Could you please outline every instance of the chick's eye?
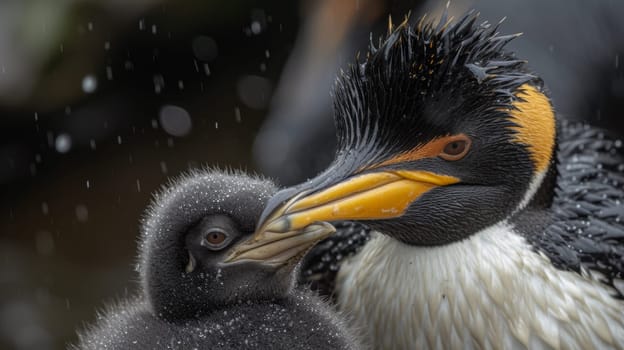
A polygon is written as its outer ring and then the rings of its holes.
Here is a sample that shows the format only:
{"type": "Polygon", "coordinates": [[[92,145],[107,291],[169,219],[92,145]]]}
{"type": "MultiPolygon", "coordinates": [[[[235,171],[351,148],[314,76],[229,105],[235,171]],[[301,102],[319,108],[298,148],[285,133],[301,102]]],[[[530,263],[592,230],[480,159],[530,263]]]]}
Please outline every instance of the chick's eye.
{"type": "Polygon", "coordinates": [[[222,243],[225,239],[226,237],[224,233],[215,231],[210,233],[209,234],[207,237],[207,241],[212,244],[218,244],[222,243]]]}
{"type": "Polygon", "coordinates": [[[220,248],[227,239],[228,235],[224,232],[220,230],[211,230],[204,236],[204,240],[202,241],[202,245],[208,248],[220,248]]]}
{"type": "Polygon", "coordinates": [[[460,135],[450,140],[444,147],[442,151],[439,156],[443,159],[450,161],[454,161],[462,159],[467,153],[470,147],[470,139],[463,135],[460,135]]]}

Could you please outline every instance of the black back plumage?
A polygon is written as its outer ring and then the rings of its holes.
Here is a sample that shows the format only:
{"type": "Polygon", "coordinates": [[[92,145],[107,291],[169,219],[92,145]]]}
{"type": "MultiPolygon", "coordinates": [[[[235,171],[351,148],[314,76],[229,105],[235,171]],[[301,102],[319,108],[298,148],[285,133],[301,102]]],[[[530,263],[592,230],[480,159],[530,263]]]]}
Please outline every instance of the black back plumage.
{"type": "Polygon", "coordinates": [[[143,289],[137,297],[108,308],[97,317],[96,324],[80,334],[79,349],[318,349],[357,349],[359,344],[332,309],[312,292],[293,288],[294,275],[251,263],[219,267],[215,266],[227,252],[227,248],[251,234],[262,208],[276,188],[270,181],[251,177],[238,173],[234,174],[217,171],[193,172],[176,182],[158,196],[145,221],[138,270],[141,276],[143,289]],[[213,215],[230,217],[244,236],[232,234],[233,240],[224,250],[197,256],[196,267],[190,270],[187,266],[191,252],[184,242],[213,215]]]}
{"type": "Polygon", "coordinates": [[[303,285],[307,285],[313,290],[322,295],[327,296],[333,296],[333,292],[335,287],[335,279],[342,263],[350,257],[358,253],[363,246],[368,242],[371,237],[371,229],[359,222],[346,222],[335,222],[336,233],[317,244],[306,256],[302,262],[298,282],[303,285]]]}
{"type": "Polygon", "coordinates": [[[604,131],[585,124],[576,124],[562,123],[559,136],[558,159],[558,174],[552,206],[548,211],[533,211],[529,208],[526,212],[520,213],[513,221],[535,250],[545,254],[557,268],[592,276],[613,288],[613,294],[621,299],[624,295],[624,285],[621,281],[624,277],[624,187],[624,152],[622,141],[614,138],[604,131]]]}

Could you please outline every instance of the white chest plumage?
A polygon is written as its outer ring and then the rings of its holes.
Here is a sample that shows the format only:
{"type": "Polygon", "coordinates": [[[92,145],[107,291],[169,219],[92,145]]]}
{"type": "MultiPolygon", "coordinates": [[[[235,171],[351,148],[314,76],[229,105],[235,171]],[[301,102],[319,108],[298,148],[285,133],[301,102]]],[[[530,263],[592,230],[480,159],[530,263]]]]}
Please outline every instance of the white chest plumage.
{"type": "Polygon", "coordinates": [[[551,265],[547,258],[532,251],[523,238],[506,225],[501,224],[478,233],[463,241],[440,247],[416,247],[406,245],[386,236],[378,234],[355,256],[343,264],[337,277],[338,306],[352,318],[353,324],[368,336],[375,349],[505,349],[526,348],[581,349],[624,348],[624,303],[612,297],[607,289],[598,283],[575,273],[558,270],[551,265]]]}

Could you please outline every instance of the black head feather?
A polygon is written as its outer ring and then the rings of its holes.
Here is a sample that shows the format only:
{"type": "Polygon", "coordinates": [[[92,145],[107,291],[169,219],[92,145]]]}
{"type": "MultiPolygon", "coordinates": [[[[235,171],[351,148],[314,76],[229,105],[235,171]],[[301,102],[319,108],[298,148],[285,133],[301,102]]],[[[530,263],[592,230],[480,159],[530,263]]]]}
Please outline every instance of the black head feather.
{"type": "Polygon", "coordinates": [[[520,34],[498,35],[498,26],[485,22],[478,24],[478,13],[470,12],[454,23],[443,15],[440,21],[426,23],[423,16],[416,26],[408,25],[409,17],[395,29],[391,27],[387,36],[381,40],[376,48],[372,41],[363,63],[358,61],[339,76],[335,88],[335,114],[339,145],[339,153],[349,149],[368,154],[369,162],[378,162],[386,154],[392,154],[414,147],[414,142],[422,143],[425,130],[436,134],[452,132],[451,127],[460,125],[460,118],[470,122],[470,116],[465,112],[472,111],[481,121],[491,118],[513,125],[502,110],[511,108],[519,87],[528,82],[537,85],[541,84],[538,78],[528,72],[525,61],[516,59],[513,54],[504,51],[505,45],[520,34]]]}

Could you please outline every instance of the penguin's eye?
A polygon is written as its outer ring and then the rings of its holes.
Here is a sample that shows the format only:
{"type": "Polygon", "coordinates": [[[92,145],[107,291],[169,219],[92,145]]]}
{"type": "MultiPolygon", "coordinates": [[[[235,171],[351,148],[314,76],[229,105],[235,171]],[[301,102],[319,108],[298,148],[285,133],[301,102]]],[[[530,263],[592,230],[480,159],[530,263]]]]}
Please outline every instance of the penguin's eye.
{"type": "Polygon", "coordinates": [[[447,142],[439,156],[441,158],[448,161],[454,161],[462,159],[468,152],[470,148],[471,142],[467,136],[462,134],[452,138],[447,142]]]}
{"type": "Polygon", "coordinates": [[[217,228],[213,228],[208,230],[203,239],[201,245],[209,249],[214,250],[218,250],[223,248],[229,241],[229,236],[226,232],[221,229],[217,228]]]}

